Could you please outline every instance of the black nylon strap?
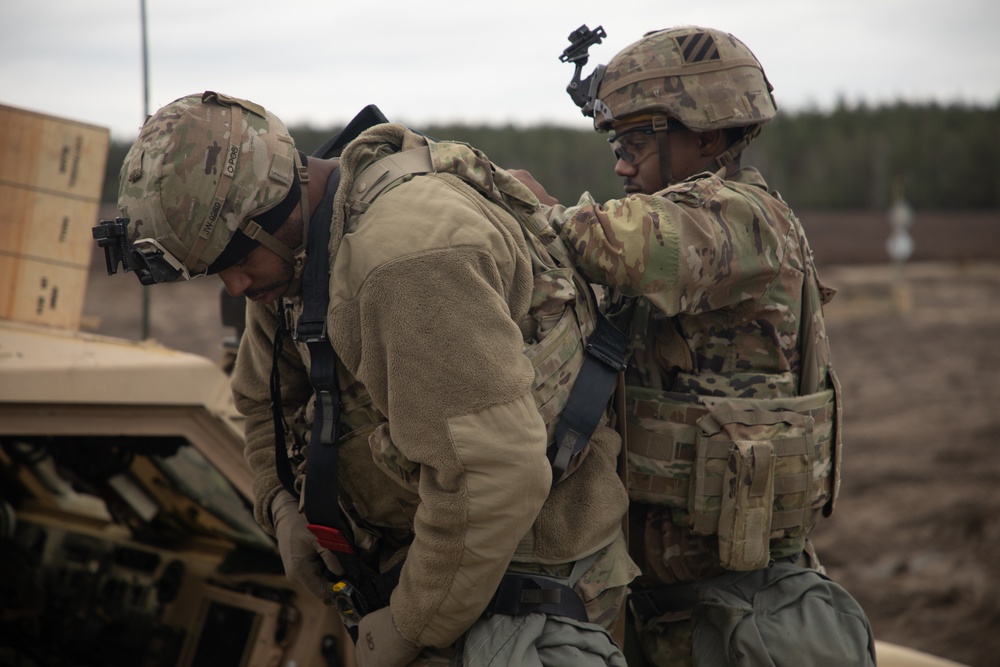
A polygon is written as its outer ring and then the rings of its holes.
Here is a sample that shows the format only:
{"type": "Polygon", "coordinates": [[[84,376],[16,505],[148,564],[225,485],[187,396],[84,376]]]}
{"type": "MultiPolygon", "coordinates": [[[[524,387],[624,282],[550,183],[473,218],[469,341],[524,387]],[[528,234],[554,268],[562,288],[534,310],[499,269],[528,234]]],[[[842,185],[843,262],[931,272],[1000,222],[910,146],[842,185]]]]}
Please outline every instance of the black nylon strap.
{"type": "Polygon", "coordinates": [[[330,139],[314,152],[312,156],[324,159],[339,156],[341,151],[348,143],[359,135],[365,130],[375,125],[389,122],[376,105],[367,105],[354,117],[342,131],[330,139]]]}
{"type": "Polygon", "coordinates": [[[697,589],[693,583],[687,583],[668,586],[656,589],[633,591],[628,595],[628,603],[632,612],[639,620],[645,621],[668,613],[693,610],[700,600],[697,589]]]}
{"type": "Polygon", "coordinates": [[[627,336],[608,321],[595,307],[596,326],[586,345],[587,354],[555,431],[555,444],[548,453],[552,469],[552,482],[553,486],[561,479],[573,457],[585,447],[601,419],[620,372],[624,371],[627,351],[627,336]]]}
{"type": "Polygon", "coordinates": [[[523,616],[533,612],[567,617],[585,622],[589,620],[584,604],[574,589],[567,585],[545,577],[507,572],[503,577],[485,612],[487,616],[499,615],[523,616]]]}
{"type": "Polygon", "coordinates": [[[309,228],[307,256],[313,260],[307,262],[303,277],[302,288],[304,308],[296,324],[295,341],[307,344],[310,355],[310,381],[315,391],[313,424],[308,459],[303,511],[310,522],[339,530],[341,526],[337,489],[339,469],[338,442],[339,436],[340,396],[337,381],[337,359],[327,335],[326,319],[329,300],[329,272],[328,251],[333,198],[340,181],[339,167],[330,177],[327,183],[326,194],[316,210],[309,228]],[[309,480],[322,482],[309,485],[309,480]]]}
{"type": "MultiPolygon", "coordinates": [[[[628,605],[634,616],[644,622],[664,614],[692,610],[701,601],[700,590],[704,588],[728,588],[747,578],[758,576],[766,567],[757,570],[747,571],[728,571],[715,577],[693,582],[667,585],[658,588],[634,590],[628,594],[628,605]]],[[[777,564],[796,564],[803,554],[799,553],[787,557],[772,559],[767,567],[777,564]]]]}
{"type": "MultiPolygon", "coordinates": [[[[284,302],[279,299],[279,323],[274,336],[270,382],[271,405],[274,428],[276,472],[284,489],[298,500],[299,496],[294,487],[295,476],[292,472],[286,446],[284,419],[281,408],[280,375],[278,365],[280,354],[286,333],[284,302]]],[[[338,156],[345,146],[368,128],[389,121],[375,105],[366,105],[348,124],[341,132],[331,138],[312,154],[314,158],[327,159],[338,156]]],[[[329,224],[324,226],[327,243],[320,246],[310,246],[309,254],[317,259],[311,265],[307,264],[306,271],[310,278],[303,287],[303,294],[308,308],[309,301],[306,294],[307,287],[311,282],[310,291],[322,290],[322,298],[328,303],[328,256],[329,224]]],[[[333,429],[336,423],[335,412],[339,414],[339,399],[332,396],[317,403],[317,409],[322,403],[325,429],[333,429]]],[[[325,338],[325,305],[322,320],[318,323],[314,307],[310,312],[308,327],[315,336],[319,331],[325,338]]],[[[321,216],[314,213],[312,217],[329,222],[332,218],[332,195],[330,206],[321,216]]],[[[334,194],[339,183],[339,168],[335,175],[334,194]]],[[[333,438],[333,432],[328,430],[324,435],[333,438]]],[[[333,500],[336,504],[337,493],[333,493],[333,500]]],[[[334,367],[333,387],[336,380],[334,367]]],[[[318,225],[309,225],[314,228],[318,225]]]]}
{"type": "MultiPolygon", "coordinates": [[[[307,480],[303,501],[303,512],[310,523],[309,527],[322,547],[335,551],[345,574],[341,579],[353,587],[351,597],[362,615],[387,605],[390,593],[398,581],[400,567],[381,574],[366,566],[359,557],[339,508],[339,419],[341,406],[337,378],[337,356],[327,336],[326,318],[329,301],[329,246],[334,198],[340,182],[340,171],[338,167],[327,181],[325,195],[311,217],[307,242],[307,260],[302,283],[303,312],[296,323],[294,339],[307,345],[310,355],[310,380],[315,392],[314,405],[315,413],[307,465],[307,480]]],[[[275,457],[278,476],[285,488],[295,497],[294,477],[285,445],[284,417],[281,410],[279,360],[286,328],[283,300],[279,305],[279,326],[275,334],[271,379],[272,410],[275,434],[275,457]]],[[[338,155],[344,146],[366,129],[387,120],[376,107],[370,104],[338,135],[322,146],[313,156],[325,159],[338,155]]]]}
{"type": "Polygon", "coordinates": [[[339,167],[329,178],[325,195],[319,204],[309,227],[307,255],[312,261],[308,261],[303,276],[303,311],[296,324],[295,340],[306,344],[310,354],[310,380],[315,392],[313,425],[308,456],[303,503],[303,513],[320,545],[335,552],[345,574],[343,578],[354,587],[356,593],[352,597],[358,613],[362,616],[388,604],[390,594],[398,581],[399,567],[382,574],[364,565],[351,538],[350,527],[341,512],[339,503],[340,393],[337,378],[338,359],[329,339],[326,323],[329,300],[329,270],[328,251],[334,198],[340,183],[339,167]]]}

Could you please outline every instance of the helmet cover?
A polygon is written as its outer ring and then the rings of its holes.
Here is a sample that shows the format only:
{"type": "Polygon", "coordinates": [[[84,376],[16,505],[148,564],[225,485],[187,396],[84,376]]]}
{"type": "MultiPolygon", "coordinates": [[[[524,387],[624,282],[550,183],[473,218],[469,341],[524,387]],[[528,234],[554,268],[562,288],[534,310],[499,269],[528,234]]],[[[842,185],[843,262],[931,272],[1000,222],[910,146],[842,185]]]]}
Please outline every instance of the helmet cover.
{"type": "Polygon", "coordinates": [[[755,125],[771,120],[776,115],[776,105],[762,67],[751,51],[735,37],[722,31],[699,27],[682,27],[651,32],[618,53],[607,65],[594,102],[595,129],[608,131],[613,124],[631,116],[661,113],[679,120],[690,129],[698,131],[755,125]]]}
{"type": "Polygon", "coordinates": [[[182,97],[160,109],[144,123],[121,168],[118,204],[123,217],[131,219],[130,241],[150,239],[185,267],[189,276],[203,275],[225,248],[236,231],[245,227],[248,221],[283,202],[295,183],[295,145],[282,121],[257,104],[209,91],[203,94],[182,97]]]}

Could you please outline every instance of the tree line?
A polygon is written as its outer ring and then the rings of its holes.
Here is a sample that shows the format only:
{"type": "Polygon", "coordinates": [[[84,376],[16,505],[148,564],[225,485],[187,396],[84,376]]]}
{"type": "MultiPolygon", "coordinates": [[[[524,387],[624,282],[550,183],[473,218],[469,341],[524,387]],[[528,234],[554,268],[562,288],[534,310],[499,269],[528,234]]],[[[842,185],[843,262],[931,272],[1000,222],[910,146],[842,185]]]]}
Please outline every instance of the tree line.
{"type": "MultiPolygon", "coordinates": [[[[992,108],[963,105],[908,105],[840,107],[831,112],[780,113],[745,152],[742,164],[759,167],[768,181],[794,208],[844,210],[885,209],[899,193],[915,208],[941,211],[1000,209],[1000,102],[992,108]]],[[[498,166],[528,169],[558,200],[571,205],[585,189],[602,201],[621,195],[621,181],[613,172],[613,158],[604,135],[588,130],[587,120],[581,117],[580,128],[446,125],[413,128],[433,138],[464,141],[484,151],[498,166]]],[[[117,196],[118,172],[131,142],[112,141],[102,198],[113,203],[117,196]]],[[[294,127],[289,129],[300,149],[309,154],[341,128],[294,127]]]]}

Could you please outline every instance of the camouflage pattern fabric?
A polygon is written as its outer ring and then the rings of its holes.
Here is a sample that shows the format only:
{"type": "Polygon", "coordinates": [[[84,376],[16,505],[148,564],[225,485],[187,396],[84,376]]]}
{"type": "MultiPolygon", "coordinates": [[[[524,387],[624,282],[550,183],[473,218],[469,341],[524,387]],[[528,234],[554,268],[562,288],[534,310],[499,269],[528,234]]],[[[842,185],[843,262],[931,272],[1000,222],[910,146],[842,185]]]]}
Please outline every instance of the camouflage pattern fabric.
{"type": "MultiPolygon", "coordinates": [[[[563,212],[561,234],[581,272],[591,281],[613,287],[626,297],[643,297],[653,305],[657,315],[648,326],[647,365],[658,368],[661,376],[652,388],[696,394],[748,398],[778,398],[797,394],[794,378],[801,362],[799,339],[803,281],[812,254],[798,220],[782,200],[769,194],[760,172],[746,167],[728,181],[706,174],[679,183],[655,195],[636,195],[599,205],[586,194],[578,205],[563,212]]],[[[825,332],[819,330],[817,350],[824,367],[830,360],[825,332]]]]}
{"type": "Polygon", "coordinates": [[[147,237],[159,242],[164,249],[184,264],[191,275],[203,274],[228,243],[234,232],[252,218],[274,207],[285,198],[294,181],[294,143],[281,120],[254,103],[211,92],[181,98],[167,105],[147,120],[125,158],[120,173],[119,206],[123,217],[131,218],[131,241],[147,237]]]}
{"type": "Polygon", "coordinates": [[[638,113],[649,114],[660,112],[678,120],[691,129],[698,131],[755,125],[771,120],[776,115],[776,107],[762,67],[749,49],[737,38],[722,31],[698,27],[683,27],[650,33],[621,51],[609,62],[603,76],[594,105],[595,128],[607,131],[613,122],[638,113]]]}
{"type": "MultiPolygon", "coordinates": [[[[814,526],[822,512],[831,506],[836,492],[835,464],[839,445],[835,428],[836,395],[833,389],[801,397],[778,399],[744,399],[680,394],[632,387],[627,390],[626,409],[630,497],[633,501],[670,506],[674,521],[700,535],[723,535],[720,526],[727,513],[745,509],[757,494],[736,503],[737,491],[754,482],[767,485],[771,513],[761,526],[774,554],[781,557],[801,551],[800,539],[814,526]],[[751,447],[750,468],[736,480],[726,481],[745,447],[751,447]],[[769,465],[770,474],[765,477],[759,467],[769,465]]],[[[725,554],[729,547],[727,538],[720,541],[720,551],[725,554]]],[[[727,569],[748,569],[729,563],[727,569]]]]}
{"type": "MultiPolygon", "coordinates": [[[[695,424],[715,405],[734,400],[791,402],[798,399],[803,346],[801,340],[805,276],[814,274],[811,252],[798,220],[780,198],[769,193],[760,173],[748,167],[727,181],[705,173],[651,195],[635,195],[601,205],[585,195],[578,205],[560,214],[561,234],[581,272],[592,281],[615,288],[620,296],[612,308],[617,324],[630,332],[632,358],[627,378],[631,399],[628,407],[632,540],[638,550],[644,585],[697,581],[721,572],[717,534],[696,529],[690,502],[700,503],[695,513],[721,516],[721,484],[729,458],[705,459],[698,474],[696,445],[705,436],[695,424]],[[699,474],[718,479],[719,495],[695,496],[689,481],[699,474]],[[673,447],[668,455],[650,459],[648,441],[667,438],[673,447]]],[[[833,461],[833,409],[820,406],[814,422],[826,424],[816,438],[815,461],[781,474],[809,474],[811,488],[777,494],[777,511],[805,504],[814,510],[830,501],[833,461]]],[[[778,558],[799,552],[814,516],[801,528],[771,534],[770,555],[778,558]]],[[[819,312],[813,332],[823,391],[832,392],[828,342],[819,312]]],[[[819,291],[819,285],[806,283],[807,289],[819,291]]],[[[744,434],[726,433],[729,440],[744,434]]]]}

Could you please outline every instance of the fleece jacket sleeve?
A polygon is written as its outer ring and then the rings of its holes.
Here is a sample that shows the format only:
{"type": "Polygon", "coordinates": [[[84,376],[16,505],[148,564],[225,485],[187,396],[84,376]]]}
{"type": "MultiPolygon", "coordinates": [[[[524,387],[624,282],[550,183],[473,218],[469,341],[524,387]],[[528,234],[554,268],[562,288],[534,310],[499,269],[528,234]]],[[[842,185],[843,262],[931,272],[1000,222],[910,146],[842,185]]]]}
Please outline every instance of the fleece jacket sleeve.
{"type": "MultiPolygon", "coordinates": [[[[273,519],[270,513],[271,501],[281,488],[275,467],[273,422],[271,409],[270,382],[273,342],[278,322],[276,308],[248,302],[246,328],[242,338],[231,382],[236,407],[245,417],[245,458],[255,474],[253,483],[255,519],[267,533],[274,535],[273,519]]],[[[311,398],[312,389],[298,352],[286,335],[279,361],[283,412],[288,417],[311,398]]]]}
{"type": "Polygon", "coordinates": [[[522,338],[511,312],[531,291],[530,263],[517,232],[490,218],[491,212],[454,186],[435,178],[421,178],[381,196],[368,213],[361,228],[345,237],[337,258],[352,263],[334,267],[331,283],[352,297],[335,305],[329,321],[345,363],[366,386],[374,401],[388,418],[393,442],[406,457],[420,466],[414,538],[390,604],[399,632],[420,645],[445,646],[454,642],[483,612],[519,542],[531,526],[547,496],[551,475],[545,454],[546,432],[530,392],[534,372],[522,351],[522,338]]]}

